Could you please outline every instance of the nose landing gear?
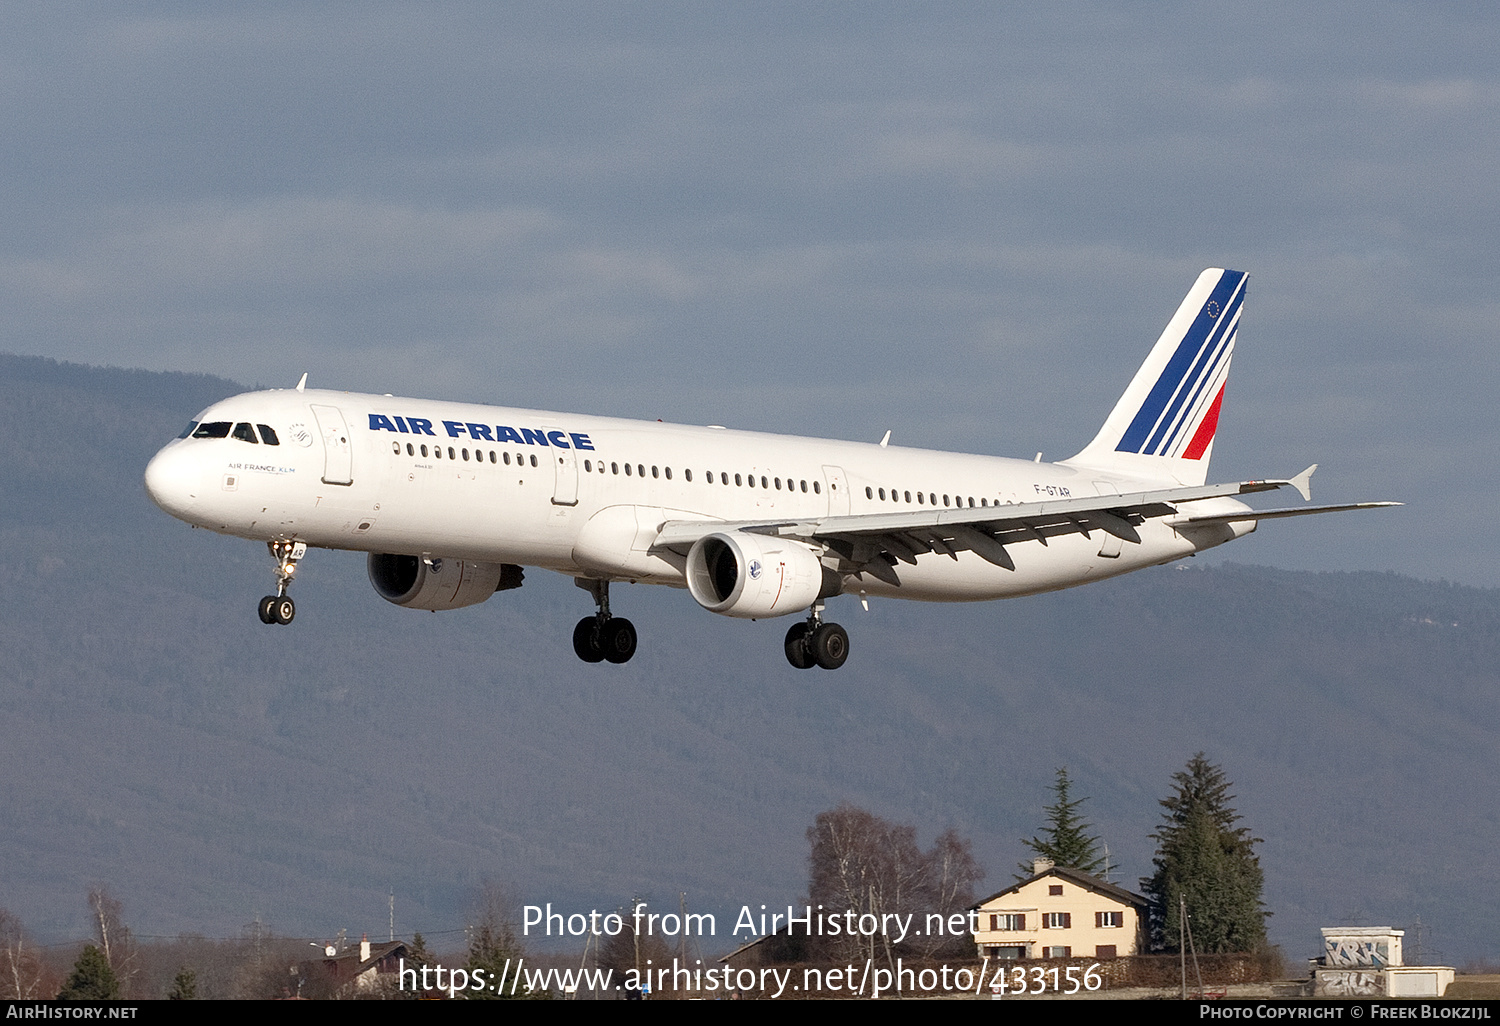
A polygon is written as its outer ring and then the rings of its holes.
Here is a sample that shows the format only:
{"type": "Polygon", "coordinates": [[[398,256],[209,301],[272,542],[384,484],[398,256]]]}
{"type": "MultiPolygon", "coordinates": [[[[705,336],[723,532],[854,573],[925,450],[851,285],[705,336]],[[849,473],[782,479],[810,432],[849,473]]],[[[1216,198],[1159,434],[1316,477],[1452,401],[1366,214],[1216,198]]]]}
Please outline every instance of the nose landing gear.
{"type": "Polygon", "coordinates": [[[576,624],[573,634],[574,651],[582,661],[592,663],[607,661],[617,664],[623,664],[631,659],[637,649],[637,636],[634,626],[628,619],[613,617],[609,611],[608,582],[575,577],[575,585],[588,591],[594,597],[598,611],[592,616],[585,617],[576,624]]]}
{"type": "Polygon", "coordinates": [[[286,593],[295,574],[298,561],[306,554],[306,543],[282,540],[268,541],[268,548],[272,557],[278,563],[275,572],[277,583],[277,593],[261,599],[258,608],[259,619],[266,624],[290,624],[295,617],[295,603],[286,593]]]}
{"type": "Polygon", "coordinates": [[[815,665],[830,670],[838,669],[846,662],[849,652],[848,634],[840,624],[822,621],[823,602],[819,601],[811,607],[807,621],[793,625],[786,634],[784,646],[788,662],[796,669],[808,669],[815,665]]]}

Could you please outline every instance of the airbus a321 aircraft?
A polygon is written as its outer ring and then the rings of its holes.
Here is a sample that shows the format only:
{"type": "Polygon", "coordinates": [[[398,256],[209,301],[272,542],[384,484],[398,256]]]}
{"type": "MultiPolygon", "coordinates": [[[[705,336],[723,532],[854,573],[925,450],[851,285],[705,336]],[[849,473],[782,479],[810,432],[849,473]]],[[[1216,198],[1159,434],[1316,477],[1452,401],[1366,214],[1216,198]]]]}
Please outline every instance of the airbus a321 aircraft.
{"type": "Polygon", "coordinates": [[[275,563],[276,591],[259,602],[262,622],[288,625],[296,611],[287,589],[308,547],[367,551],[369,580],[383,599],[407,608],[448,611],[522,585],[524,565],[565,573],[592,595],[597,611],[578,622],[572,641],[581,660],[625,663],[638,646],[633,624],[610,611],[609,584],[620,580],[683,587],[710,613],[751,619],[803,614],[785,635],[785,657],[796,668],[843,666],[850,650],[847,632],[823,617],[826,600],[841,594],[939,601],[989,600],[1061,589],[1176,560],[1251,533],[1260,520],[1387,505],[1372,503],[1253,510],[1235,497],[1290,485],[1308,501],[1311,467],[1291,479],[1204,484],[1246,289],[1245,273],[1211,268],[1201,274],[1093,441],[1074,457],[1053,464],[864,443],[309,389],[260,391],[228,398],[205,409],[149,462],[144,483],[157,506],[194,526],[267,543],[275,563]]]}

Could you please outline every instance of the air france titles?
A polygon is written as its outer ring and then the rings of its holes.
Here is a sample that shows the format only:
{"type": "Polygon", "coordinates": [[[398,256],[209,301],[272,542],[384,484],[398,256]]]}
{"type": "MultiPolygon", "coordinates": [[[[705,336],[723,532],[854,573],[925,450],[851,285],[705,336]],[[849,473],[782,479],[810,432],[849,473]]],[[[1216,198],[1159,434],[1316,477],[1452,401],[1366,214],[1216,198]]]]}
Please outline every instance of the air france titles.
{"type": "MultiPolygon", "coordinates": [[[[449,438],[466,437],[474,441],[547,446],[565,449],[592,451],[594,446],[586,433],[526,428],[516,429],[506,426],[444,420],[440,422],[449,438]]],[[[371,412],[368,429],[437,437],[432,420],[416,417],[388,416],[371,412]]]]}

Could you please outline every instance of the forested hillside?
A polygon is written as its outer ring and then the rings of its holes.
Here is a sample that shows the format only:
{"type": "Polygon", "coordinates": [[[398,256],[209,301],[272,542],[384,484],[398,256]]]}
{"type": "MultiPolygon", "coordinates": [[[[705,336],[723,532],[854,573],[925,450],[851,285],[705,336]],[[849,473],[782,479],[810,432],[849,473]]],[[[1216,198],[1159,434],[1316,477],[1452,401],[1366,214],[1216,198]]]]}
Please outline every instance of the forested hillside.
{"type": "MultiPolygon", "coordinates": [[[[589,599],[568,581],[532,569],[523,588],[470,609],[435,615],[398,609],[377,598],[356,554],[311,552],[298,575],[296,624],[268,630],[254,613],[272,578],[264,547],[191,529],[153,508],[140,485],[146,460],[202,406],[241,387],[215,378],[87,368],[0,356],[0,866],[0,902],[44,938],[83,936],[87,887],[107,882],[138,934],[233,935],[257,914],[280,934],[385,936],[388,892],[395,889],[398,932],[460,929],[466,897],[487,877],[507,882],[524,901],[611,909],[638,894],[675,908],[679,890],[700,910],[797,901],[807,888],[806,829],[815,814],[846,800],[932,835],[951,825],[972,838],[993,884],[1003,884],[1037,826],[1056,769],[1065,764],[1127,887],[1150,871],[1151,840],[1172,774],[1201,749],[1234,781],[1238,809],[1261,844],[1272,939],[1296,957],[1314,953],[1319,925],[1425,923],[1424,953],[1454,961],[1491,957],[1499,907],[1496,803],[1500,593],[1374,573],[1317,574],[1195,561],[1051,596],[967,607],[835,600],[854,652],[839,674],[792,672],[780,654],[785,622],[735,623],[701,611],[683,591],[618,587],[612,604],[638,624],[641,652],[627,667],[581,665],[568,640],[589,599]]],[[[1236,559],[1255,560],[1254,537],[1235,544],[1236,559]]]]}

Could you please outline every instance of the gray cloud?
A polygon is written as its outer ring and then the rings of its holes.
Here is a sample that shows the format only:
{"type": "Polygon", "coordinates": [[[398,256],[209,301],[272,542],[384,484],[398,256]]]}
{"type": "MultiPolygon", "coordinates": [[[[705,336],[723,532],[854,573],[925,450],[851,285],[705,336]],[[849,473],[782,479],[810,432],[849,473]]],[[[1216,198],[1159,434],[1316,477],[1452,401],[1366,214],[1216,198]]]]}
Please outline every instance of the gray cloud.
{"type": "Polygon", "coordinates": [[[1409,498],[1408,511],[1268,527],[1233,557],[1317,568],[1381,568],[1494,584],[1497,548],[1472,536],[1473,510],[1493,499],[1496,296],[1497,18],[1486,5],[1394,5],[1352,16],[1331,8],[1149,5],[1016,10],[985,5],[777,5],[485,5],[203,8],[145,4],[124,9],[59,6],[0,15],[0,128],[7,142],[0,296],[7,313],[0,348],[81,361],[221,373],[249,382],[289,384],[306,368],[320,384],[862,437],[1018,455],[1064,456],[1087,440],[1198,269],[1226,264],[1252,272],[1252,293],[1216,453],[1215,477],[1285,473],[1318,459],[1320,498],[1409,498]]]}

